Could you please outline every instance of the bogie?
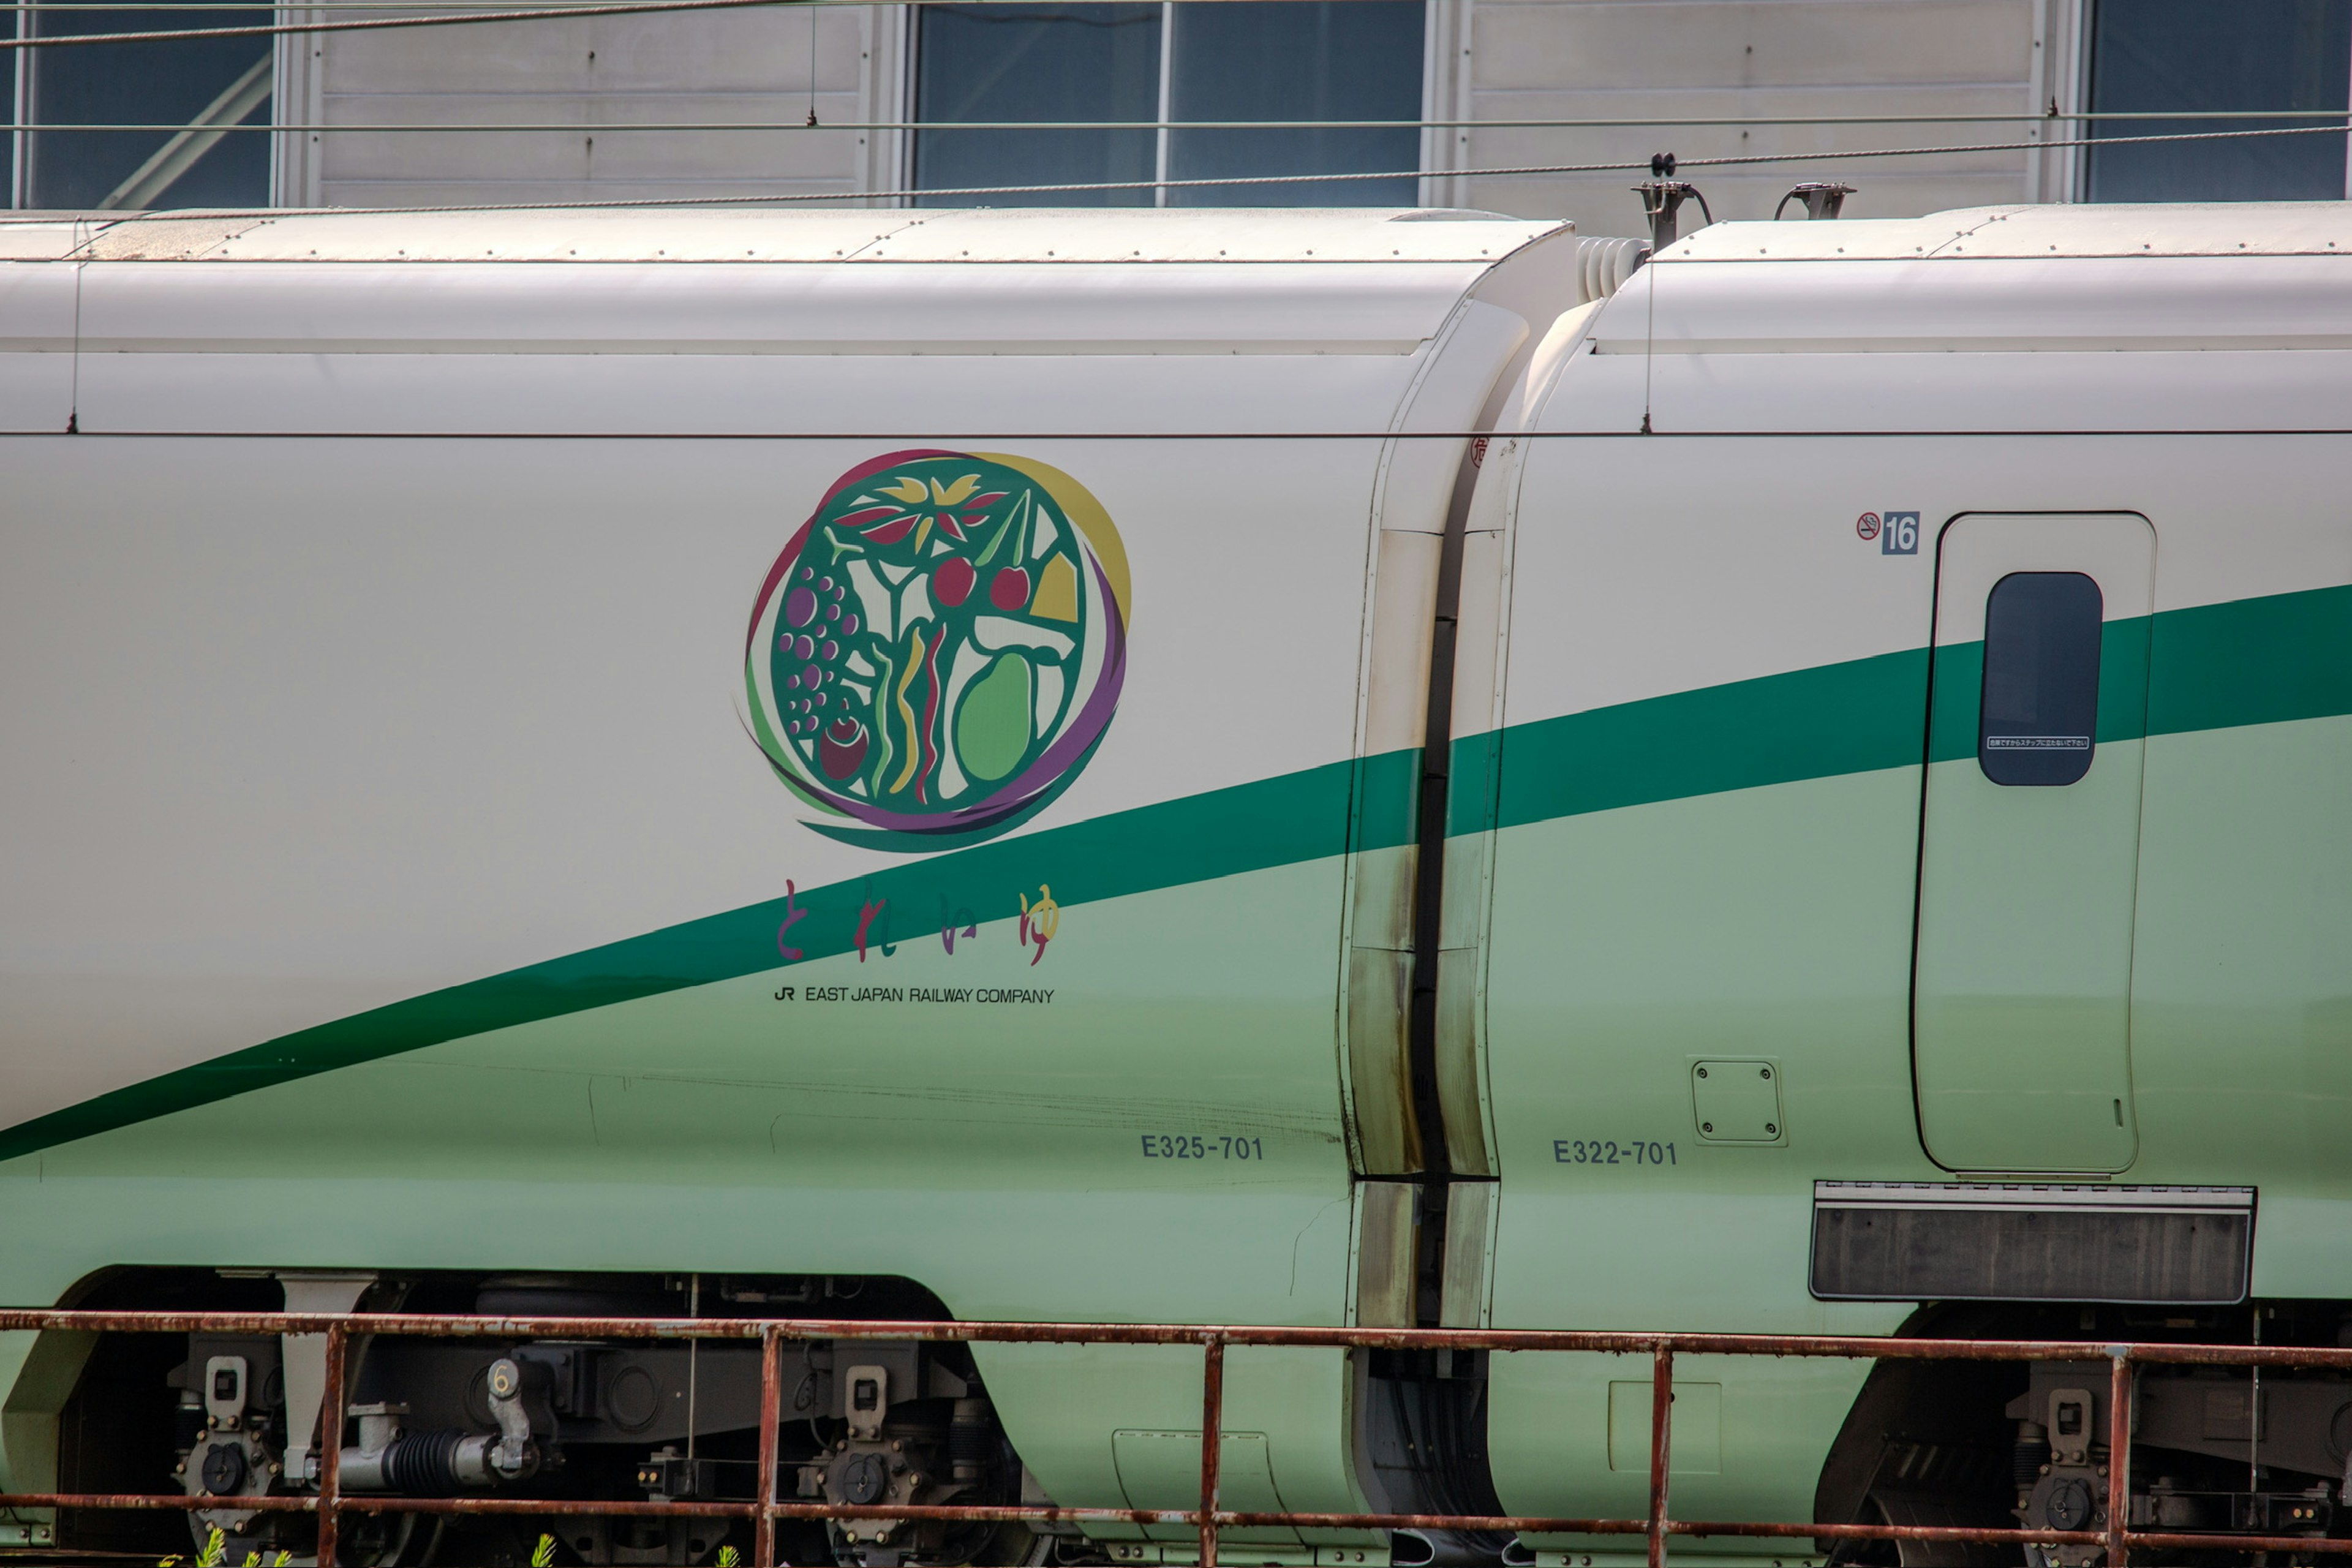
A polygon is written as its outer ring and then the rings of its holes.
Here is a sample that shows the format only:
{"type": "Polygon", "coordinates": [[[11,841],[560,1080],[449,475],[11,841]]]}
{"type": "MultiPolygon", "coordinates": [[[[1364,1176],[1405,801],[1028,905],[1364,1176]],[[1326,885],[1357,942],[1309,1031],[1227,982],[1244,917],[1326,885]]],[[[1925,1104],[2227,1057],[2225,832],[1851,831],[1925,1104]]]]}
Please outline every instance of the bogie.
{"type": "MultiPolygon", "coordinates": [[[[2109,1479],[2117,1460],[2111,1445],[2111,1363],[2100,1352],[2119,1342],[2338,1347],[2352,1331],[2352,1302],[2292,1301],[2193,1310],[2066,1304],[1951,1305],[1923,1310],[1903,1327],[1905,1336],[2081,1342],[2084,1359],[2025,1363],[1883,1362],[1871,1375],[1825,1465],[1814,1505],[1818,1521],[2100,1531],[2108,1528],[2109,1479]]],[[[2340,1373],[2155,1363],[2138,1366],[2132,1379],[2126,1496],[2130,1529],[2192,1535],[2231,1532],[2323,1539],[2337,1532],[2339,1497],[2352,1453],[2352,1384],[2340,1373]]],[[[2016,1561],[2007,1549],[1906,1542],[1838,1546],[1840,1561],[1914,1563],[2016,1561]]],[[[2054,1543],[2028,1549],[2034,1565],[2082,1568],[2105,1561],[2105,1547],[2054,1543]]],[[[2229,1560],[2222,1548],[2136,1549],[2159,1563],[2229,1560]]]]}
{"type": "MultiPolygon", "coordinates": [[[[613,1500],[748,1500],[755,1496],[761,1394],[758,1343],[583,1337],[522,1340],[370,1336],[353,1342],[339,1484],[346,1495],[613,1500]]],[[[300,1376],[304,1358],[320,1355],[316,1337],[194,1333],[168,1339],[176,1362],[158,1378],[166,1336],[103,1335],[73,1411],[68,1484],[226,1497],[315,1492],[319,1462],[288,1436],[318,1420],[318,1384],[300,1376]],[[124,1386],[132,1366],[153,1378],[146,1387],[124,1386]]],[[[1019,1502],[1024,1478],[964,1346],[887,1341],[782,1342],[779,1450],[783,1497],[861,1505],[1019,1502]]],[[[947,1315],[935,1297],[905,1280],[833,1277],[385,1273],[355,1295],[358,1310],[562,1318],[807,1316],[937,1320],[947,1315]]],[[[703,1564],[749,1544],[740,1522],[507,1513],[479,1520],[359,1512],[344,1535],[343,1559],[381,1568],[530,1559],[533,1551],[587,1564],[703,1564]]],[[[1011,1527],[884,1521],[830,1525],[786,1521],[788,1561],[834,1560],[850,1568],[1028,1562],[1041,1550],[1038,1537],[1011,1527]]],[[[199,1271],[119,1270],[84,1305],[251,1310],[256,1280],[208,1279],[199,1271]]],[[[299,1513],[224,1508],[192,1510],[187,1523],[200,1552],[217,1531],[230,1561],[309,1553],[314,1526],[299,1513]]],[[[115,1538],[75,1523],[65,1544],[89,1548],[115,1538]]]]}

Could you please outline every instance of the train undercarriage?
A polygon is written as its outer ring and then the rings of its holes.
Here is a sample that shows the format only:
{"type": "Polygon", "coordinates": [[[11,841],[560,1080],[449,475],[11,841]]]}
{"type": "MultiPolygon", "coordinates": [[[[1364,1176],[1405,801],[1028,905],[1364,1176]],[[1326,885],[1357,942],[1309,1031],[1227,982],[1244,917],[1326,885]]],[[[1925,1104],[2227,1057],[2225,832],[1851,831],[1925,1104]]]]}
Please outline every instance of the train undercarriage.
{"type": "MultiPolygon", "coordinates": [[[[761,1371],[757,1342],[602,1339],[354,1337],[348,1355],[347,1423],[337,1482],[343,1495],[614,1502],[749,1501],[756,1497],[761,1371]]],[[[179,1492],[192,1499],[316,1493],[323,1458],[312,1442],[325,1380],[322,1337],[220,1332],[98,1335],[59,1421],[58,1484],[68,1493],[179,1492]]],[[[965,1344],[865,1339],[781,1342],[780,1498],[859,1506],[1051,1503],[1007,1439],[965,1344]]],[[[951,1316],[928,1289],[894,1278],[120,1270],[91,1279],[65,1304],[81,1309],[220,1312],[345,1311],[582,1319],[714,1317],[937,1321],[951,1316]]],[[[598,1516],[551,1510],[548,1514],[350,1514],[342,1524],[337,1560],[368,1568],[509,1567],[539,1560],[596,1564],[698,1564],[751,1559],[751,1526],[737,1520],[598,1516]]],[[[1496,1512],[1483,1462],[1483,1356],[1365,1352],[1360,1366],[1368,1488],[1400,1512],[1496,1512]]],[[[858,1568],[1112,1564],[1120,1552],[1068,1525],[782,1520],[779,1559],[858,1568]]],[[[220,1507],[168,1515],[68,1511],[55,1542],[64,1552],[199,1556],[213,1541],[227,1564],[315,1562],[316,1523],[305,1514],[220,1507]]],[[[1496,1559],[1506,1539],[1412,1537],[1395,1555],[1408,1564],[1496,1559]]]]}
{"type": "MultiPolygon", "coordinates": [[[[2093,1531],[2108,1528],[2110,1367],[2103,1347],[2120,1342],[2336,1347],[2352,1344],[2352,1310],[2340,1303],[2296,1301],[2200,1309],[1967,1303],[1927,1308],[1904,1328],[1907,1337],[2084,1341],[2084,1359],[2008,1363],[1918,1361],[1880,1362],[1855,1405],[1823,1470],[1814,1517],[1821,1521],[2093,1531]]],[[[2339,1509],[2352,1463],[2352,1381],[2340,1373],[2188,1365],[2145,1365],[2133,1380],[2127,1526],[2136,1531],[2324,1539],[2352,1532],[2352,1515],[2339,1509]]],[[[1831,1562],[1939,1568],[2017,1563],[2016,1549],[1926,1542],[1841,1542],[1831,1562]]],[[[2051,1544],[2025,1548],[2028,1568],[2085,1568],[2106,1559],[2103,1546],[2051,1544]]],[[[2216,1548],[2134,1549],[2136,1563],[2242,1563],[2244,1553],[2216,1548]]]]}
{"type": "MultiPolygon", "coordinates": [[[[401,1336],[354,1341],[339,1485],[345,1494],[624,1501],[747,1500],[755,1497],[761,1375],[757,1342],[626,1340],[433,1340],[401,1336]]],[[[104,1336],[61,1423],[60,1481],[68,1490],[161,1490],[163,1476],[190,1497],[313,1491],[322,1458],[308,1438],[324,1379],[322,1341],[308,1336],[202,1334],[104,1336]]],[[[1021,1502],[1026,1479],[961,1345],[863,1340],[783,1344],[782,1497],[861,1505],[1021,1502]]],[[[811,1277],[482,1275],[343,1276],[344,1310],[539,1317],[804,1317],[936,1320],[949,1316],[934,1297],[904,1280],[811,1277]]],[[[339,1560],[376,1568],[523,1564],[539,1557],[598,1564],[700,1564],[751,1554],[749,1524],[723,1519],[599,1518],[553,1513],[543,1516],[354,1515],[344,1523],[339,1560]]],[[[1087,1543],[1010,1525],[782,1521],[778,1546],[789,1561],[876,1568],[1069,1562],[1087,1543]]],[[[184,1553],[220,1531],[229,1563],[311,1561],[316,1526],[302,1515],[223,1508],[191,1511],[187,1521],[86,1514],[63,1522],[61,1546],[184,1553]]],[[[75,1306],[266,1311],[318,1307],[319,1277],[217,1278],[140,1269],[100,1280],[75,1306]]]]}
{"type": "MultiPolygon", "coordinates": [[[[352,1514],[338,1558],[378,1568],[530,1563],[695,1564],[749,1560],[749,1524],[723,1519],[595,1517],[560,1509],[587,1501],[749,1500],[756,1495],[761,1352],[750,1342],[581,1339],[354,1340],[339,1484],[346,1494],[549,1500],[548,1514],[352,1514]]],[[[2352,1343],[2352,1308],[2284,1301],[2209,1310],[1958,1303],[1923,1309],[1902,1331],[1911,1337],[2080,1341],[2084,1358],[2023,1363],[1883,1360],[1868,1377],[1823,1465],[1812,1518],[1821,1522],[2098,1531],[2107,1527],[2109,1392],[2104,1346],[2119,1342],[2330,1346],[2352,1343]]],[[[322,1458],[310,1437],[324,1379],[321,1339],[226,1333],[100,1335],[59,1421],[59,1486],[68,1492],[155,1491],[224,1498],[314,1491],[322,1458]]],[[[2128,1524],[2135,1530],[2324,1539],[2352,1531],[2343,1502],[2352,1462],[2352,1380],[2336,1373],[2148,1364],[2134,1384],[2128,1524]]],[[[858,1506],[1049,1502],[1000,1426],[966,1345],[865,1340],[782,1345],[781,1496],[858,1506]]],[[[526,1317],[944,1319],[945,1307],[920,1286],[898,1279],[432,1273],[321,1276],[137,1269],[90,1280],[74,1307],[225,1311],[344,1310],[526,1317]]],[[[1481,1355],[1370,1351],[1360,1387],[1368,1489],[1391,1512],[1500,1513],[1486,1473],[1481,1355]]],[[[780,1521],[780,1560],[860,1568],[1117,1563],[1121,1550],[1068,1525],[780,1521]]],[[[315,1523],[301,1513],[199,1507],[185,1517],[76,1511],[58,1521],[62,1551],[184,1556],[214,1540],[226,1563],[314,1561],[315,1523]]],[[[2015,1546],[1843,1540],[1820,1543],[1831,1564],[1874,1568],[1966,1568],[2018,1563],[2015,1546]]],[[[1524,1563],[1528,1552],[1508,1536],[1399,1536],[1394,1563],[1524,1563]]],[[[2024,1549],[2026,1568],[2090,1568],[2103,1548],[2055,1542],[2024,1549]]],[[[2220,1545],[2135,1552],[2135,1561],[2187,1564],[2239,1560],[2220,1545]]]]}

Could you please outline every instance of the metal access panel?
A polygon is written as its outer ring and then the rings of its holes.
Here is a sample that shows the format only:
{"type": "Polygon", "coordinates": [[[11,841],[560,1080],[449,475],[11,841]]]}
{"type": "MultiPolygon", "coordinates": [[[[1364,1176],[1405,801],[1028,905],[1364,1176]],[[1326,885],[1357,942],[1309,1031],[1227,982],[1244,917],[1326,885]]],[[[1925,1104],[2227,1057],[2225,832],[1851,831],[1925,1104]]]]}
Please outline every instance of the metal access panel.
{"type": "Polygon", "coordinates": [[[2100,1301],[2125,1303],[2228,1304],[2245,1299],[2250,1275],[2256,1195],[2254,1189],[2042,1184],[1953,1184],[1822,1182],[1815,1184],[1811,1276],[1811,1293],[1821,1300],[1970,1300],[2100,1301]]]}
{"type": "Polygon", "coordinates": [[[1926,1152],[1948,1171],[1974,1173],[2106,1173],[2125,1169],[2136,1154],[2129,1049],[2129,1007],[2155,531],[2141,515],[1961,515],[1939,539],[1914,988],[1915,1088],[1926,1152]]]}
{"type": "Polygon", "coordinates": [[[1698,1137],[1706,1142],[1765,1144],[1781,1142],[1786,1139],[1777,1064],[1760,1059],[1710,1059],[1694,1062],[1692,1071],[1694,1121],[1698,1137]]]}

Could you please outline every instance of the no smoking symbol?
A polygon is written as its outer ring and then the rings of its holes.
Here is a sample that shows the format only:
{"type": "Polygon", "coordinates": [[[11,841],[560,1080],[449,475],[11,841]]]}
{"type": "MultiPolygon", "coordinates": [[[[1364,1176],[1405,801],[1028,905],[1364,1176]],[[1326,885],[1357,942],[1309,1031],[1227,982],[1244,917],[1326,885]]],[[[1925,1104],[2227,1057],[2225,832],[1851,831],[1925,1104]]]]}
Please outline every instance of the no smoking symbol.
{"type": "Polygon", "coordinates": [[[1881,531],[1881,519],[1876,512],[1866,511],[1858,518],[1855,528],[1858,537],[1864,541],[1875,539],[1881,531]]]}

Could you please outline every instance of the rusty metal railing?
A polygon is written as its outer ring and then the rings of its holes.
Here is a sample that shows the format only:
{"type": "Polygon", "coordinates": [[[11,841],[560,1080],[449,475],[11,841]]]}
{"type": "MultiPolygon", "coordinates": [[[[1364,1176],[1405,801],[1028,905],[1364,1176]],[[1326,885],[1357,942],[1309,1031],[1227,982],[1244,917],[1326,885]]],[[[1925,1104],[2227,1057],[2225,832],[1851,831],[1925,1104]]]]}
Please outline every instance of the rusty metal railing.
{"type": "Polygon", "coordinates": [[[0,1510],[33,1509],[297,1511],[317,1515],[320,1568],[333,1568],[341,1517],[349,1513],[717,1518],[752,1521],[755,1568],[776,1568],[775,1522],[785,1520],[1134,1524],[1197,1528],[1202,1568],[1216,1568],[1220,1531],[1248,1528],[1433,1530],[1504,1533],[1643,1536],[1650,1568],[1664,1568],[1673,1536],[1928,1542],[2103,1548],[2108,1568],[2126,1568],[2130,1547],[2352,1554],[2352,1539],[2132,1530],[2127,1522],[2133,1368],[2149,1363],[2352,1370],[2352,1348],[1613,1331],[1087,1324],[1066,1323],[106,1311],[0,1310],[0,1330],[323,1335],[326,1373],[318,1492],[245,1495],[0,1493],[0,1510]],[[1677,1354],[2008,1362],[2107,1360],[2110,1369],[2106,1521],[2100,1530],[1680,1521],[1669,1516],[1672,1379],[1677,1354]],[[1644,1519],[1228,1510],[1219,1508],[1224,1352],[1230,1346],[1646,1354],[1653,1361],[1649,1510],[1644,1519]],[[1200,1506],[1191,1510],[1017,1505],[856,1505],[782,1501],[778,1497],[781,1345],[786,1340],[1198,1345],[1204,1354],[1200,1506]],[[340,1489],[348,1343],[353,1334],[444,1338],[757,1340],[762,1348],[758,1493],[752,1500],[613,1501],[520,1498],[348,1495],[340,1489]]]}

